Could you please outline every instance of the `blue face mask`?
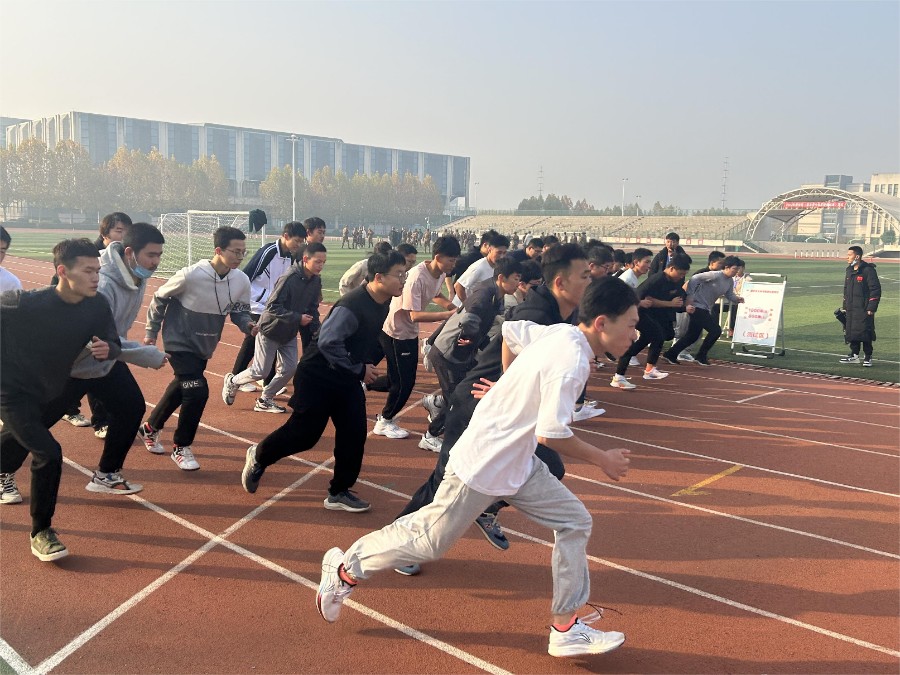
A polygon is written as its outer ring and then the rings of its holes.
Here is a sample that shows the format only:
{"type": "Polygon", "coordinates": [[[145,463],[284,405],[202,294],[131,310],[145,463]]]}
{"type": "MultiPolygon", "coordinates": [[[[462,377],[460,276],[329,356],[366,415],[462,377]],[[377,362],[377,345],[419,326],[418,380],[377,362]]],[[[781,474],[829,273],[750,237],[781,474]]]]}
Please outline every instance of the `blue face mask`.
{"type": "Polygon", "coordinates": [[[143,267],[139,265],[134,254],[132,254],[134,265],[131,269],[131,271],[134,275],[136,277],[142,280],[146,280],[152,277],[154,271],[143,267]]]}

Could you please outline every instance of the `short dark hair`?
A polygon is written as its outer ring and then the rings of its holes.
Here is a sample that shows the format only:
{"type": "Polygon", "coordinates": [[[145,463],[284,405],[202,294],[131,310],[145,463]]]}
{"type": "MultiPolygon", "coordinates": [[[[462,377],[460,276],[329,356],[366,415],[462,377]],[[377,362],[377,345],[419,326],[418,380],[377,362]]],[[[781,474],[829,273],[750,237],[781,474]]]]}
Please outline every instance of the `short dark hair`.
{"type": "Polygon", "coordinates": [[[692,261],[689,255],[683,254],[675,254],[672,258],[667,267],[673,267],[678,270],[689,271],[692,261]]]}
{"type": "Polygon", "coordinates": [[[368,261],[368,271],[366,279],[369,282],[373,281],[376,274],[386,274],[394,266],[400,265],[405,267],[406,261],[403,255],[393,249],[388,254],[384,255],[376,253],[371,256],[368,261]]]}
{"type": "Polygon", "coordinates": [[[318,217],[311,217],[304,220],[303,224],[307,231],[310,232],[314,230],[319,229],[326,230],[326,223],[322,218],[318,217]]]}
{"type": "Polygon", "coordinates": [[[608,264],[614,262],[614,257],[612,249],[605,245],[597,245],[589,249],[588,256],[589,263],[598,266],[608,264]]]}
{"type": "Polygon", "coordinates": [[[439,237],[432,243],[432,251],[433,255],[442,255],[453,258],[458,258],[461,253],[461,248],[458,239],[453,236],[448,235],[439,237]]]}
{"type": "Polygon", "coordinates": [[[479,246],[492,241],[495,236],[500,234],[495,230],[492,229],[485,232],[481,235],[480,242],[479,246]]]}
{"type": "Polygon", "coordinates": [[[674,232],[669,232],[665,237],[666,241],[667,240],[677,241],[676,242],[680,241],[680,237],[678,233],[674,232]]]}
{"type": "Polygon", "coordinates": [[[62,265],[68,269],[73,267],[78,257],[89,257],[98,258],[99,254],[96,245],[87,238],[76,238],[61,241],[55,245],[52,252],[53,256],[54,268],[62,265]]]}
{"type": "Polygon", "coordinates": [[[620,249],[615,249],[613,252],[613,258],[616,263],[625,263],[625,254],[624,250],[620,249]]]}
{"type": "Polygon", "coordinates": [[[537,249],[542,249],[544,245],[543,239],[539,237],[532,237],[526,245],[526,248],[531,247],[537,249]]]}
{"type": "Polygon", "coordinates": [[[301,259],[304,256],[311,256],[317,253],[327,253],[326,247],[321,242],[311,242],[311,243],[302,245],[295,256],[301,259]]]}
{"type": "Polygon", "coordinates": [[[710,252],[708,256],[708,264],[711,264],[726,257],[725,253],[717,250],[713,250],[715,251],[710,252]]]}
{"type": "Polygon", "coordinates": [[[629,252],[624,254],[624,262],[625,266],[633,264],[634,260],[634,254],[631,252],[629,252]]]}
{"type": "Polygon", "coordinates": [[[615,318],[621,316],[633,306],[638,305],[638,298],[634,290],[626,283],[619,278],[611,277],[605,277],[592,281],[588,286],[581,301],[578,314],[580,323],[584,325],[590,325],[595,318],[602,315],[615,318]]]}
{"type": "Polygon", "coordinates": [[[0,242],[5,243],[8,247],[11,243],[11,237],[5,227],[0,226],[0,242]]]}
{"type": "Polygon", "coordinates": [[[637,261],[654,255],[652,251],[646,248],[636,248],[632,254],[632,260],[637,261]]]}
{"type": "Polygon", "coordinates": [[[244,241],[246,238],[245,234],[237,228],[229,226],[222,226],[215,230],[213,234],[214,247],[223,249],[227,248],[231,241],[236,240],[244,241]]]}
{"type": "Polygon", "coordinates": [[[549,235],[543,238],[543,247],[552,246],[557,246],[560,242],[559,238],[554,235],[549,235]]]}
{"type": "Polygon", "coordinates": [[[510,246],[510,242],[509,238],[502,234],[498,234],[490,241],[490,245],[494,247],[500,247],[507,248],[510,246]]]}
{"type": "MultiPolygon", "coordinates": [[[[542,273],[540,264],[534,260],[528,259],[521,263],[521,283],[529,283],[536,279],[542,279],[542,273]]],[[[502,260],[506,260],[509,258],[505,258],[502,260]]]]}
{"type": "Polygon", "coordinates": [[[122,212],[114,212],[104,216],[101,221],[99,227],[99,232],[102,237],[107,237],[115,225],[117,223],[121,223],[126,229],[132,225],[132,220],[128,215],[122,212]]]}
{"type": "Polygon", "coordinates": [[[861,257],[863,256],[863,251],[861,247],[856,245],[848,247],[848,251],[852,251],[857,255],[861,257]]]}
{"type": "Polygon", "coordinates": [[[387,255],[393,248],[389,241],[381,241],[375,244],[373,252],[376,254],[387,255]]]}
{"type": "Polygon", "coordinates": [[[736,266],[741,267],[746,265],[743,260],[736,256],[728,256],[724,258],[723,267],[732,267],[736,266]]]}
{"type": "Polygon", "coordinates": [[[137,254],[150,243],[160,244],[161,245],[165,243],[165,239],[162,233],[155,227],[149,223],[140,222],[131,225],[127,228],[122,243],[124,248],[130,248],[137,254]]]}
{"type": "Polygon", "coordinates": [[[418,253],[417,249],[411,244],[407,243],[401,243],[396,247],[396,251],[405,257],[409,255],[417,255],[418,253]]]}
{"type": "Polygon", "coordinates": [[[301,221],[290,221],[284,225],[283,234],[289,238],[299,237],[305,239],[307,236],[307,230],[301,221]]]}
{"type": "Polygon", "coordinates": [[[513,258],[507,256],[500,259],[495,265],[493,271],[493,278],[496,279],[501,275],[508,277],[514,274],[522,274],[522,264],[513,258]]]}
{"type": "Polygon", "coordinates": [[[557,276],[569,269],[573,261],[578,260],[587,260],[587,256],[583,249],[576,243],[568,243],[551,247],[542,257],[542,273],[545,283],[550,285],[557,276]]]}

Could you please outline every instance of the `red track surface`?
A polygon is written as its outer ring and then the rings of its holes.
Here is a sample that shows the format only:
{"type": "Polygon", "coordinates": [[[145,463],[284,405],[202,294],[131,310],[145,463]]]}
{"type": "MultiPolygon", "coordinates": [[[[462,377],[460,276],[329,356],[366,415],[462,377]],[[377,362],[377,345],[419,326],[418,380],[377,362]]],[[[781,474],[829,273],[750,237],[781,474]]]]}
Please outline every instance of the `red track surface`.
{"type": "MultiPolygon", "coordinates": [[[[135,443],[124,473],[146,489],[133,497],[99,495],[83,490],[102,446],[90,431],[61,423],[53,429],[66,455],[55,525],[72,554],[58,563],[41,563],[28,552],[28,467],[18,476],[25,503],[0,507],[0,655],[20,672],[134,673],[504,672],[803,673],[897,673],[900,654],[898,584],[898,454],[900,389],[723,363],[709,369],[683,364],[668,378],[625,392],[608,388],[609,372],[598,372],[588,389],[608,413],[578,426],[579,434],[603,447],[629,447],[634,453],[627,480],[612,485],[595,466],[569,462],[566,482],[594,514],[591,560],[594,601],[622,613],[608,612],[599,627],[626,632],[627,643],[611,655],[558,660],[546,655],[552,534],[508,508],[501,519],[513,545],[507,552],[496,551],[474,530],[418,578],[385,573],[361,585],[335,626],[322,622],[313,605],[322,554],[390,521],[432,469],[435,456],[415,446],[427,423],[415,394],[401,422],[415,433],[407,441],[370,437],[358,492],[374,506],[363,515],[323,510],[334,434],[330,426],[319,446],[268,469],[256,495],[245,494],[238,481],[246,449],[285,418],[252,412],[253,394],[242,394],[230,409],[218,397],[221,376],[230,369],[241,335],[229,323],[207,373],[212,393],[194,449],[203,469],[189,474],[135,443]],[[735,466],[734,472],[683,495],[674,494],[735,466]]],[[[7,257],[7,265],[29,289],[47,282],[50,264],[7,257]]],[[[150,405],[159,400],[172,372],[133,369],[150,405]]],[[[418,394],[436,387],[432,374],[420,372],[418,394]]],[[[384,395],[370,394],[368,410],[373,421],[384,395]]]]}

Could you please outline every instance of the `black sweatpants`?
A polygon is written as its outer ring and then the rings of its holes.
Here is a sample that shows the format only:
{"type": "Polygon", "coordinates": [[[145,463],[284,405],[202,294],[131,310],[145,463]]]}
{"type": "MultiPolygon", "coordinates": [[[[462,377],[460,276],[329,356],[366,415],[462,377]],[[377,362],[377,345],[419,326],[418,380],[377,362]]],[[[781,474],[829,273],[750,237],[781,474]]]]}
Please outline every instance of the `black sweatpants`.
{"type": "Polygon", "coordinates": [[[86,394],[101,403],[105,414],[108,430],[98,467],[99,471],[106,473],[117,472],[123,467],[125,459],[135,438],[145,411],[145,402],[141,391],[127,365],[117,360],[108,374],[104,377],[88,379],[70,378],[62,395],[45,407],[44,421],[48,428],[60,420],[71,400],[79,400],[86,394]]]}
{"type": "Polygon", "coordinates": [[[428,433],[433,436],[439,436],[444,433],[447,411],[450,405],[451,396],[459,383],[464,379],[470,364],[459,364],[448,361],[439,350],[432,348],[429,354],[429,358],[441,389],[444,403],[437,417],[430,422],[428,429],[428,433]]]}
{"type": "Polygon", "coordinates": [[[870,341],[850,341],[850,349],[852,353],[858,355],[860,352],[860,347],[862,347],[865,360],[871,360],[873,352],[873,343],[870,341]]]}
{"type": "Polygon", "coordinates": [[[301,367],[296,372],[293,380],[294,392],[290,404],[294,409],[287,421],[257,444],[256,459],[261,466],[267,467],[288,456],[314,447],[321,438],[330,418],[333,422],[335,433],[334,451],[335,463],[329,493],[335,495],[352,487],[357,481],[361,468],[367,431],[365,396],[358,381],[343,375],[325,379],[307,374],[301,367]]]}
{"type": "Polygon", "coordinates": [[[418,339],[399,340],[390,337],[382,331],[379,336],[379,341],[384,352],[387,365],[387,373],[390,383],[387,399],[382,411],[382,417],[391,421],[400,412],[408,401],[416,381],[416,374],[418,363],[418,339]]]}
{"type": "Polygon", "coordinates": [[[21,392],[0,395],[0,419],[4,420],[0,434],[0,473],[14,473],[20,469],[28,454],[32,454],[30,509],[32,521],[32,536],[51,526],[58,495],[62,466],[62,448],[52,435],[44,421],[40,402],[21,392]]]}
{"type": "Polygon", "coordinates": [[[717,321],[708,310],[696,308],[690,316],[688,328],[684,336],[675,343],[666,353],[667,357],[674,360],[681,351],[696,342],[704,329],[708,332],[695,356],[698,360],[705,361],[709,352],[721,335],[721,329],[717,321]]]}
{"type": "Polygon", "coordinates": [[[663,331],[653,318],[643,313],[639,313],[639,320],[636,327],[640,334],[638,340],[634,341],[631,347],[618,361],[616,373],[623,376],[626,372],[631,358],[638,354],[649,345],[647,360],[648,365],[655,366],[658,361],[664,341],[663,331]]]}
{"type": "Polygon", "coordinates": [[[208,361],[197,355],[189,352],[171,352],[168,359],[176,376],[169,385],[155,408],[148,418],[148,422],[154,430],[161,430],[169,418],[180,405],[181,409],[173,441],[174,445],[178,447],[190,446],[193,442],[204,410],[209,397],[209,388],[204,372],[208,361]]]}

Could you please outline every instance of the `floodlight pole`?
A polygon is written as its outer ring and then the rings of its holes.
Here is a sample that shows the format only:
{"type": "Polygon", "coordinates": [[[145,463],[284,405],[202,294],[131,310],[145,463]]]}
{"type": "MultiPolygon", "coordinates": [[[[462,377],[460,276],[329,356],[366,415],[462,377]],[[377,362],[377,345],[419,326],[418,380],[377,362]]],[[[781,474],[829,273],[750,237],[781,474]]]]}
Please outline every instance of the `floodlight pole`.
{"type": "Polygon", "coordinates": [[[292,177],[292,221],[296,221],[296,145],[297,137],[295,134],[291,134],[290,139],[292,146],[292,177]]]}
{"type": "Polygon", "coordinates": [[[624,209],[625,203],[625,184],[628,178],[622,178],[622,197],[621,210],[621,214],[624,219],[625,213],[624,209]]]}

